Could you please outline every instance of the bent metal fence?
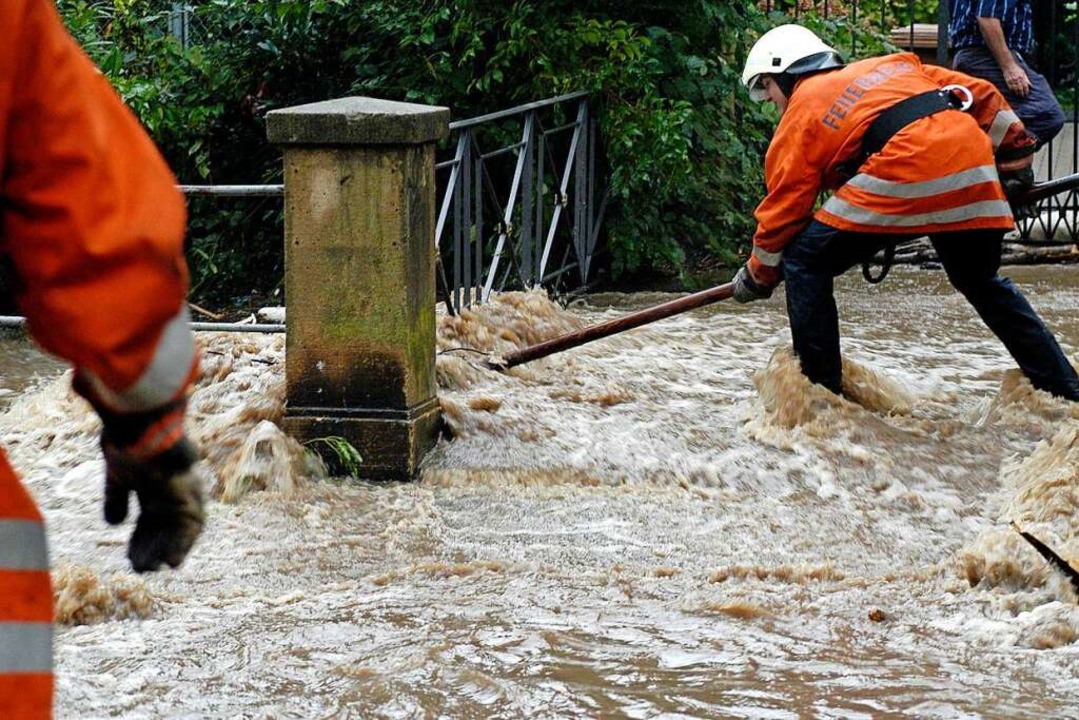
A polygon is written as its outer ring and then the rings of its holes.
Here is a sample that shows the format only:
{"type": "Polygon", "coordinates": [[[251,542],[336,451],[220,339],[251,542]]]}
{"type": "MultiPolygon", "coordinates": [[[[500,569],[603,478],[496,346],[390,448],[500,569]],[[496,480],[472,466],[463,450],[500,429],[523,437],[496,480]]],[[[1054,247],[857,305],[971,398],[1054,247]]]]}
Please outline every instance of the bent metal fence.
{"type": "Polygon", "coordinates": [[[517,288],[577,286],[587,284],[607,199],[605,191],[597,206],[596,125],[589,108],[587,92],[569,94],[450,124],[453,157],[435,165],[442,197],[435,231],[440,291],[449,313],[488,299],[493,291],[517,288]]]}

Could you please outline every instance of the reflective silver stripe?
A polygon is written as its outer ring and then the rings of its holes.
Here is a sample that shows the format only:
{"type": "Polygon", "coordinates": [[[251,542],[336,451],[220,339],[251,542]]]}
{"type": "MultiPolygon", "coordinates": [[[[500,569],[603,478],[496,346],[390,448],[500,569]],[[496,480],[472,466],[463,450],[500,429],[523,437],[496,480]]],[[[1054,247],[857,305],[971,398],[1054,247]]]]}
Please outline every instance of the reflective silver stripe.
{"type": "Polygon", "coordinates": [[[994,119],[989,131],[989,135],[992,142],[993,149],[996,150],[1003,140],[1009,128],[1015,123],[1019,121],[1018,117],[1012,110],[1000,110],[994,119]]]}
{"type": "Polygon", "coordinates": [[[0,674],[23,673],[48,673],[52,671],[52,623],[0,623],[0,674]]]}
{"type": "Polygon", "coordinates": [[[920,214],[897,215],[877,213],[854,205],[833,195],[825,204],[822,209],[827,212],[856,224],[883,227],[914,227],[957,223],[980,218],[992,217],[1011,218],[1010,206],[1004,201],[981,201],[946,210],[920,214]]]}
{"type": "Polygon", "coordinates": [[[763,266],[772,267],[778,267],[781,263],[783,252],[769,252],[757,247],[753,247],[752,254],[763,266]]]}
{"type": "Polygon", "coordinates": [[[155,408],[172,399],[179,393],[190,371],[195,354],[194,336],[190,326],[189,312],[185,303],[180,312],[165,327],[150,365],[139,380],[129,388],[121,392],[110,391],[94,374],[83,371],[83,375],[100,399],[112,410],[126,412],[145,410],[155,408]]]}
{"type": "Polygon", "coordinates": [[[44,526],[39,522],[28,520],[0,520],[0,570],[49,570],[44,526]]]}
{"type": "Polygon", "coordinates": [[[847,186],[867,191],[880,196],[909,199],[928,197],[986,182],[999,180],[995,165],[985,165],[927,181],[907,183],[886,180],[863,173],[857,175],[847,182],[847,186]]]}

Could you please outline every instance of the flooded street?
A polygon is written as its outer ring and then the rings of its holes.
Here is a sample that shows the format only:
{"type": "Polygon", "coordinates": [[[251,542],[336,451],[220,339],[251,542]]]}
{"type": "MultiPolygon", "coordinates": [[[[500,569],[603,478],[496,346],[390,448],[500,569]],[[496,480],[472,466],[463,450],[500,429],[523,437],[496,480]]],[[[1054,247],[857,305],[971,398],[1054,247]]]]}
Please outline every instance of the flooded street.
{"type": "MultiPolygon", "coordinates": [[[[438,375],[448,438],[427,458],[419,483],[380,486],[325,477],[274,425],[284,410],[284,337],[204,334],[204,376],[192,398],[189,430],[202,447],[210,501],[207,530],[180,571],[147,576],[129,574],[124,551],[131,524],[111,529],[101,520],[97,421],[49,363],[34,366],[53,381],[32,384],[0,414],[0,439],[46,514],[58,596],[56,717],[285,718],[346,717],[1079,718],[1079,606],[1073,589],[1009,525],[1014,521],[1074,562],[1079,558],[1079,409],[1032,389],[1001,346],[939,272],[897,266],[882,285],[868,287],[854,271],[838,282],[846,384],[842,400],[804,381],[792,356],[782,295],[748,306],[722,302],[500,373],[481,368],[478,351],[500,353],[672,298],[657,294],[594,296],[563,310],[538,293],[508,295],[459,319],[440,317],[438,375]]],[[[1006,268],[1057,335],[1070,358],[1079,356],[1079,266],[1006,268]]],[[[22,391],[32,373],[12,359],[6,386],[22,391]]],[[[24,346],[8,339],[4,357],[23,358],[24,346]]]]}

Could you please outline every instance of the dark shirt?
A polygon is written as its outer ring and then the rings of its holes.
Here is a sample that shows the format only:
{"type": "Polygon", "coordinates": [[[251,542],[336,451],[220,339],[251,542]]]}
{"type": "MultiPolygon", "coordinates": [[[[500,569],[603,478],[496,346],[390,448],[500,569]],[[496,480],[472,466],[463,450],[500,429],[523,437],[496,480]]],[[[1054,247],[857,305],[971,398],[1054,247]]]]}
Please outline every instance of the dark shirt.
{"type": "Polygon", "coordinates": [[[1029,0],[949,0],[951,19],[949,25],[949,35],[952,48],[957,50],[968,47],[987,47],[978,25],[978,17],[992,17],[1000,20],[1008,47],[1014,52],[1025,55],[1031,54],[1034,48],[1033,25],[1033,12],[1029,0]]]}

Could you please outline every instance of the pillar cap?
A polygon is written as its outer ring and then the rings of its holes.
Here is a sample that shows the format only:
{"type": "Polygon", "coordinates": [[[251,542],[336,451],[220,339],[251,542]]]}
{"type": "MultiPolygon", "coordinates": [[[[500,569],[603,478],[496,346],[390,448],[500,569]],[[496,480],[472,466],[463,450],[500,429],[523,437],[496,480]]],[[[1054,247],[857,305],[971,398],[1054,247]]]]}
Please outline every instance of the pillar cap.
{"type": "Polygon", "coordinates": [[[273,145],[337,145],[398,145],[419,144],[437,140],[447,135],[450,112],[448,108],[384,100],[367,97],[348,97],[273,110],[267,114],[267,137],[273,145]]]}

